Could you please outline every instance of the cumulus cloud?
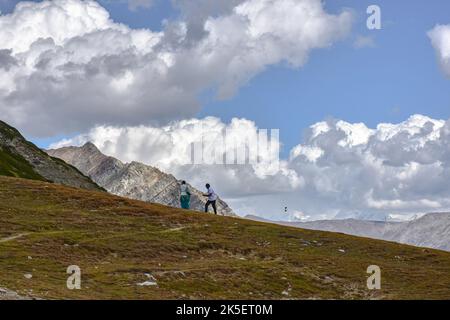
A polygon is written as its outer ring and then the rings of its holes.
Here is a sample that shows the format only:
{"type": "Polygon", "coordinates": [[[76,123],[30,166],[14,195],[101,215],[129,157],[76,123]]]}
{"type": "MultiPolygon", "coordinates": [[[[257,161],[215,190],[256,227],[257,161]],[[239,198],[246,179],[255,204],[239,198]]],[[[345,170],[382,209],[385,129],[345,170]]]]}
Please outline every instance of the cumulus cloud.
{"type": "Polygon", "coordinates": [[[1,68],[7,71],[13,66],[17,65],[17,60],[11,55],[12,51],[10,50],[2,49],[4,50],[0,50],[0,68],[1,68]]]}
{"type": "Polygon", "coordinates": [[[428,32],[428,35],[434,48],[436,52],[437,58],[442,69],[445,74],[450,78],[450,25],[436,25],[435,28],[428,32]]]}
{"type": "MultiPolygon", "coordinates": [[[[450,121],[436,120],[420,115],[416,115],[401,123],[395,124],[382,123],[375,128],[368,128],[364,123],[350,123],[340,120],[332,120],[316,123],[310,127],[303,142],[291,149],[290,158],[281,160],[278,170],[265,166],[245,165],[241,166],[205,165],[184,165],[182,157],[189,153],[185,150],[193,142],[200,141],[201,137],[198,124],[202,125],[208,138],[229,129],[242,138],[258,128],[253,122],[243,119],[234,119],[228,125],[216,118],[195,119],[176,122],[164,127],[150,127],[146,126],[123,128],[99,126],[86,134],[59,143],[53,146],[78,145],[91,141],[98,145],[102,151],[126,161],[138,160],[156,166],[181,178],[192,181],[201,188],[205,181],[211,181],[239,214],[256,214],[275,219],[293,219],[301,220],[355,217],[411,216],[417,213],[450,209],[450,121]]],[[[272,155],[267,152],[266,159],[270,162],[272,155]]],[[[206,142],[213,145],[217,140],[213,139],[206,142]]]]}
{"type": "MultiPolygon", "coordinates": [[[[235,6],[206,11],[220,13],[200,19],[202,36],[192,36],[190,19],[167,22],[163,32],[155,32],[145,29],[134,29],[113,21],[106,10],[97,2],[90,0],[48,0],[40,2],[19,2],[12,13],[0,16],[0,50],[9,50],[2,53],[2,67],[0,71],[0,106],[4,119],[30,134],[43,136],[87,130],[97,124],[128,125],[164,123],[193,116],[200,108],[198,96],[206,90],[216,90],[220,98],[230,97],[245,83],[268,66],[284,62],[295,68],[302,67],[313,49],[327,47],[347,34],[351,26],[352,16],[347,10],[338,15],[327,14],[320,0],[289,0],[283,1],[267,0],[229,1],[235,6]]],[[[179,1],[187,16],[190,11],[187,4],[179,1]]]]}
{"type": "Polygon", "coordinates": [[[181,12],[182,18],[186,25],[186,43],[195,43],[208,34],[204,27],[205,22],[211,17],[223,16],[232,14],[234,8],[246,0],[217,0],[213,1],[207,0],[199,0],[195,1],[189,0],[172,0],[172,5],[181,12]]]}
{"type": "Polygon", "coordinates": [[[305,182],[305,188],[301,191],[302,197],[310,200],[302,206],[302,212],[316,212],[315,203],[326,203],[326,208],[321,209],[330,215],[344,215],[349,212],[364,213],[393,213],[408,214],[414,212],[426,212],[450,208],[450,187],[446,181],[450,178],[449,135],[450,121],[434,120],[418,114],[399,124],[379,124],[376,129],[371,129],[362,124],[352,124],[342,121],[331,121],[318,123],[311,127],[305,142],[291,150],[290,168],[295,170],[305,182]]]}

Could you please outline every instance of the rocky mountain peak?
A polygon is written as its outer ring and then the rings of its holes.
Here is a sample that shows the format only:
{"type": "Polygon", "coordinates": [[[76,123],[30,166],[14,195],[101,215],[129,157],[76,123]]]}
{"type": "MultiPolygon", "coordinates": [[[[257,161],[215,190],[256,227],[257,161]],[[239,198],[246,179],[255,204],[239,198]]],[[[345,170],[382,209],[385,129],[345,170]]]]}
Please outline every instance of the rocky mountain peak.
{"type": "MultiPolygon", "coordinates": [[[[51,155],[59,158],[71,164],[90,177],[97,183],[109,192],[117,195],[139,200],[158,203],[175,207],[179,207],[180,189],[179,182],[173,175],[165,173],[157,168],[135,161],[125,164],[115,158],[105,155],[93,144],[89,142],[81,147],[68,147],[46,151],[51,155]]],[[[191,192],[191,209],[203,212],[206,199],[200,191],[189,185],[191,192]]],[[[223,200],[219,199],[217,205],[219,214],[228,215],[234,215],[233,211],[223,200]]]]}
{"type": "Polygon", "coordinates": [[[86,142],[81,148],[83,151],[93,153],[101,153],[99,149],[98,149],[96,145],[91,142],[86,142]]]}

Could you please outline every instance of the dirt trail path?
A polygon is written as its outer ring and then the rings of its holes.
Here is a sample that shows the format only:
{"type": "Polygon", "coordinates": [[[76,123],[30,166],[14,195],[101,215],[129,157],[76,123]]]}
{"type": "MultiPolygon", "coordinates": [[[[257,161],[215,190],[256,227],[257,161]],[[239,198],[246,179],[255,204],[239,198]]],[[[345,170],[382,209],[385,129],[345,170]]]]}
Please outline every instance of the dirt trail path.
{"type": "Polygon", "coordinates": [[[15,240],[28,235],[30,233],[23,233],[19,234],[12,236],[1,239],[0,238],[0,243],[3,243],[15,240]]]}

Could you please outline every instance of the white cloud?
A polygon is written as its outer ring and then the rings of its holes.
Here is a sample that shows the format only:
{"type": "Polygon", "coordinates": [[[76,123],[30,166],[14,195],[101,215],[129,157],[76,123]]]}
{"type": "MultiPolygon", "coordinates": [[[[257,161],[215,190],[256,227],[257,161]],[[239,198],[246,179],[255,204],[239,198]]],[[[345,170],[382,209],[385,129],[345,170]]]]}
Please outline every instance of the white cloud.
{"type": "Polygon", "coordinates": [[[306,61],[311,49],[327,47],[334,41],[341,38],[349,32],[352,18],[350,12],[344,12],[338,16],[329,15],[323,9],[321,1],[306,1],[286,0],[282,2],[271,0],[248,0],[235,8],[233,14],[215,19],[208,19],[204,28],[209,32],[208,41],[204,44],[209,47],[214,46],[217,50],[209,57],[215,61],[229,62],[219,86],[219,95],[225,97],[233,94],[236,89],[257,73],[263,70],[266,66],[285,61],[295,67],[301,67],[306,61]],[[225,35],[222,30],[228,30],[225,35]]]}
{"type": "Polygon", "coordinates": [[[299,193],[299,210],[311,214],[327,213],[330,217],[337,213],[341,215],[347,212],[409,214],[450,208],[450,186],[446,182],[450,177],[450,121],[435,120],[416,114],[401,124],[379,124],[376,129],[369,129],[363,124],[352,124],[341,121],[327,121],[327,129],[317,134],[316,126],[311,127],[310,134],[302,144],[294,148],[291,157],[289,168],[294,169],[304,181],[305,186],[299,193]],[[312,159],[310,150],[320,150],[312,159]]]}
{"type": "Polygon", "coordinates": [[[205,13],[218,12],[213,16],[204,16],[201,20],[201,34],[192,37],[192,25],[186,3],[177,1],[184,9],[184,20],[167,22],[164,32],[155,32],[145,29],[132,29],[111,19],[108,12],[93,0],[55,0],[50,1],[18,3],[13,13],[0,16],[0,48],[2,52],[0,74],[0,109],[4,119],[30,134],[41,136],[85,131],[97,124],[132,125],[155,123],[166,123],[171,120],[187,118],[195,114],[200,108],[198,97],[205,90],[216,89],[220,98],[230,97],[245,83],[268,66],[284,62],[295,68],[302,67],[313,49],[326,47],[348,34],[353,16],[346,10],[337,16],[326,13],[320,0],[260,0],[236,1],[205,13]]]}
{"type": "Polygon", "coordinates": [[[444,73],[450,78],[450,25],[436,25],[435,28],[428,32],[428,35],[436,52],[437,57],[440,65],[444,73]]]}
{"type": "MultiPolygon", "coordinates": [[[[81,145],[90,141],[99,147],[104,153],[118,158],[125,162],[138,161],[155,166],[180,178],[188,180],[193,184],[200,188],[208,181],[217,187],[216,189],[229,198],[290,191],[297,188],[301,185],[301,180],[294,171],[289,169],[286,161],[277,162],[279,155],[262,149],[259,155],[259,162],[254,164],[247,161],[242,165],[202,164],[192,164],[193,143],[203,143],[205,152],[211,148],[215,148],[221,159],[228,153],[235,152],[243,147],[248,149],[249,143],[242,137],[249,137],[256,133],[258,129],[253,121],[235,118],[228,125],[213,116],[203,119],[193,119],[174,122],[169,125],[161,127],[140,126],[136,127],[122,127],[100,126],[93,129],[86,134],[54,144],[49,148],[55,148],[72,145],[81,145]],[[236,145],[223,143],[225,136],[237,141],[236,145]]],[[[250,155],[246,154],[246,160],[250,155]]]]}
{"type": "MultiPolygon", "coordinates": [[[[306,220],[339,217],[382,217],[391,215],[408,217],[418,213],[450,209],[450,121],[436,120],[420,115],[415,115],[400,124],[379,124],[374,130],[361,123],[354,124],[336,120],[331,120],[312,125],[303,142],[292,149],[289,160],[281,160],[280,169],[274,172],[268,168],[255,166],[183,165],[182,158],[191,142],[199,141],[200,137],[197,124],[202,124],[211,137],[230,129],[241,138],[257,128],[253,122],[243,119],[235,119],[228,125],[216,118],[194,119],[175,122],[168,126],[158,127],[98,127],[87,133],[54,146],[79,144],[92,140],[102,151],[126,161],[136,160],[156,166],[181,178],[192,181],[201,188],[206,180],[214,184],[222,196],[226,198],[237,212],[244,214],[252,213],[275,219],[295,219],[306,220]],[[286,206],[288,213],[283,212],[286,206]]],[[[216,140],[212,139],[207,143],[214,144],[216,140]]],[[[267,154],[268,160],[273,155],[267,154]]]]}

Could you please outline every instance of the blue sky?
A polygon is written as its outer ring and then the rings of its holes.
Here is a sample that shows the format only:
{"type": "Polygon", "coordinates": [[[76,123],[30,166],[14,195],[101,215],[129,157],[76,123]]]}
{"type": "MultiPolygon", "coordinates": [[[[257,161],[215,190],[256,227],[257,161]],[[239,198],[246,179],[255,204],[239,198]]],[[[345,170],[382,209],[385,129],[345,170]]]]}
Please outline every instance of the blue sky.
{"type": "MultiPolygon", "coordinates": [[[[400,122],[416,112],[435,118],[446,119],[450,117],[450,82],[439,69],[434,52],[426,33],[438,23],[450,23],[450,2],[444,0],[422,1],[409,1],[405,0],[387,1],[335,0],[325,2],[325,8],[332,13],[338,13],[344,8],[350,8],[355,12],[356,19],[352,34],[345,41],[337,43],[327,49],[313,51],[307,64],[299,69],[293,69],[285,65],[272,66],[254,78],[231,99],[220,101],[206,94],[202,99],[203,107],[198,117],[213,115],[227,121],[234,117],[243,117],[253,120],[262,128],[280,128],[284,154],[298,142],[304,129],[315,122],[332,117],[352,122],[363,122],[370,126],[383,122],[400,122]],[[369,4],[378,4],[382,11],[382,30],[368,30],[365,23],[367,18],[366,9],[369,4]],[[374,47],[354,48],[353,43],[358,36],[371,37],[375,43],[374,47]]],[[[161,31],[163,19],[175,19],[179,14],[168,1],[156,0],[154,6],[130,11],[125,1],[99,1],[106,7],[115,21],[124,23],[134,28],[148,28],[161,31]]],[[[48,143],[61,139],[57,136],[46,139],[32,139],[44,148],[48,143]]],[[[1,10],[5,13],[12,10],[15,1],[3,1],[1,10]]]]}

